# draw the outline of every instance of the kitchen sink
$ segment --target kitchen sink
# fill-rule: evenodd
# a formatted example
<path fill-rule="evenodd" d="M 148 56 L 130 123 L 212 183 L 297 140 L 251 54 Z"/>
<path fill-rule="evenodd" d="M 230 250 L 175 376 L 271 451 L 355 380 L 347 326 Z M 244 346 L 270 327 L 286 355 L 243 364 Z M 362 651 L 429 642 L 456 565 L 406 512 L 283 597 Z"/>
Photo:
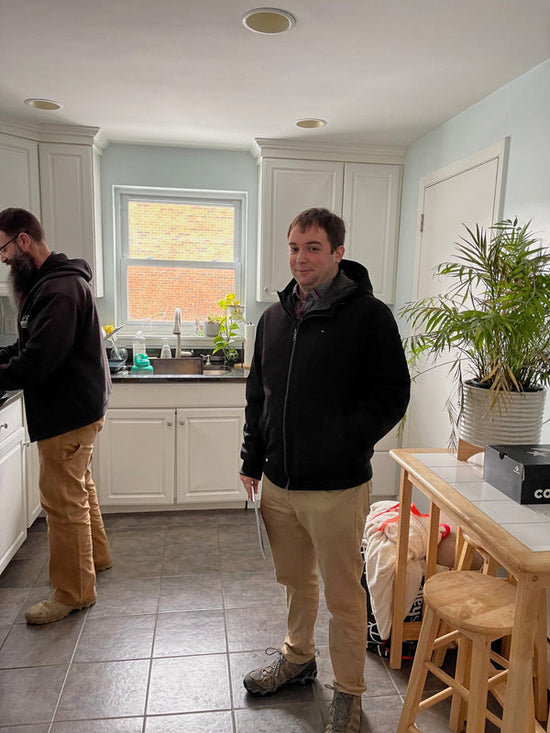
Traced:
<path fill-rule="evenodd" d="M 201 357 L 182 357 L 178 358 L 171 358 L 167 359 L 157 358 L 151 358 L 150 362 L 153 368 L 153 373 L 157 374 L 172 375 L 195 375 L 202 374 L 202 361 Z"/>

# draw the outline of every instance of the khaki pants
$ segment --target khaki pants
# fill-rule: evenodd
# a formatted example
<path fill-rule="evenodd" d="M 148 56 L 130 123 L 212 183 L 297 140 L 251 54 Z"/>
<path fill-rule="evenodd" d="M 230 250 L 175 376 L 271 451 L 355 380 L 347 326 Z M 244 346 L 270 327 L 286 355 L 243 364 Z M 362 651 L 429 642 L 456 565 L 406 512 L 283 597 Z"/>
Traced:
<path fill-rule="evenodd" d="M 282 652 L 290 662 L 301 664 L 315 657 L 314 626 L 318 610 L 319 587 L 317 565 L 323 580 L 327 606 L 332 616 L 329 623 L 329 643 L 334 675 L 334 686 L 338 691 L 359 695 L 366 689 L 364 678 L 367 636 L 366 596 L 361 583 L 363 564 L 360 548 L 369 507 L 370 482 L 350 489 L 333 491 L 288 491 L 275 486 L 264 476 L 262 485 L 261 510 L 272 550 L 277 580 L 286 587 L 288 615 L 288 629 Z"/>
<path fill-rule="evenodd" d="M 87 426 L 38 442 L 40 469 L 39 482 L 42 506 L 47 516 L 50 557 L 49 572 L 55 600 L 69 606 L 88 605 L 96 600 L 95 567 L 103 568 L 111 564 L 111 556 L 90 467 L 94 442 L 104 423 L 103 418 Z"/>

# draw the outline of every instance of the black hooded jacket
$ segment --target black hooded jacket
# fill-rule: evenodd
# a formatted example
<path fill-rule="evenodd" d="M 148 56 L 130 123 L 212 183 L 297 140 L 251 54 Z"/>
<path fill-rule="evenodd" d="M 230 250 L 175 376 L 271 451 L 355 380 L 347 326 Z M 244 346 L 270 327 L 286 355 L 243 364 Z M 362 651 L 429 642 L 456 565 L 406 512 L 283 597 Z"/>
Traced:
<path fill-rule="evenodd" d="M 374 297 L 367 270 L 358 263 L 342 259 L 338 276 L 318 303 L 297 323 L 291 295 L 296 281 L 291 281 L 279 295 L 280 301 L 267 309 L 258 322 L 253 361 L 247 383 L 247 402 L 241 474 L 260 480 L 263 472 L 276 486 L 298 490 L 329 490 L 352 488 L 372 478 L 371 458 L 374 446 L 404 415 L 409 400 L 410 378 L 401 341 L 393 315 L 386 305 Z"/>
<path fill-rule="evenodd" d="M 89 265 L 82 259 L 68 259 L 66 255 L 52 252 L 39 269 L 36 280 L 22 304 L 18 317 L 18 339 L 15 344 L 0 350 L 0 389 L 23 389 L 29 434 L 32 441 L 53 437 L 89 424 L 99 419 L 105 414 L 111 389 L 111 381 L 102 333 L 92 292 L 89 285 L 92 275 Z"/>

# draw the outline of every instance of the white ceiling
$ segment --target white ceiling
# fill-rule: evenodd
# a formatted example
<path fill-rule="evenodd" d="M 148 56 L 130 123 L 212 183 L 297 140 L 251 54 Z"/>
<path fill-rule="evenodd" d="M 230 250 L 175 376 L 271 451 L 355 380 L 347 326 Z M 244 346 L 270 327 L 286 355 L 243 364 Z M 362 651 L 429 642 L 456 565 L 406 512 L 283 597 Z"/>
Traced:
<path fill-rule="evenodd" d="M 109 141 L 248 148 L 255 137 L 341 144 L 407 145 L 438 125 L 550 57 L 550 0 L 286 0 L 279 6 L 295 15 L 297 25 L 285 35 L 268 36 L 251 33 L 240 23 L 244 12 L 259 5 L 241 0 L 0 0 L 1 39 L 0 122 L 34 124 L 52 123 L 98 126 Z M 28 97 L 55 99 L 64 105 L 58 113 L 33 110 L 22 103 Z M 323 129 L 301 130 L 294 125 L 297 119 L 310 116 L 325 118 L 329 124 Z"/>

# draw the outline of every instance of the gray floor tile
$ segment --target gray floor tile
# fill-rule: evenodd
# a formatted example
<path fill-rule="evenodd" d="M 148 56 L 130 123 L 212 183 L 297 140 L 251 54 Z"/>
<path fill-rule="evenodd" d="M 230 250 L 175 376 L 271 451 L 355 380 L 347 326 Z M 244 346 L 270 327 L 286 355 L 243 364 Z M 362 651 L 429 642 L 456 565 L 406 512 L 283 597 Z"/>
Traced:
<path fill-rule="evenodd" d="M 141 552 L 139 555 L 128 553 L 115 554 L 113 558 L 113 567 L 108 571 L 109 575 L 109 580 L 121 580 L 127 578 L 138 578 L 157 577 L 161 575 L 163 559 L 163 551 L 155 553 L 147 553 Z"/>
<path fill-rule="evenodd" d="M 55 721 L 81 720 L 132 716 L 144 715 L 148 675 L 150 662 L 146 660 L 124 661 L 72 664 L 55 717 Z"/>
<path fill-rule="evenodd" d="M 67 669 L 66 665 L 56 667 L 35 667 L 18 669 L 0 670 L 0 709 L 2 717 L 2 723 L 7 726 L 11 725 L 50 722 L 52 717 Z"/>
<path fill-rule="evenodd" d="M 88 610 L 90 618 L 110 616 L 157 613 L 160 589 L 160 578 L 132 579 L 134 578 L 119 579 L 102 576 L 98 584 L 98 598 L 96 604 Z"/>
<path fill-rule="evenodd" d="M 266 553 L 266 559 L 262 558 L 257 544 L 244 550 L 232 549 L 228 551 L 221 550 L 221 568 L 222 572 L 227 573 L 255 572 L 264 574 L 275 582 L 274 568 L 270 555 Z"/>
<path fill-rule="evenodd" d="M 163 553 L 166 539 L 166 529 L 162 527 L 148 529 L 145 537 L 143 530 L 137 528 L 131 529 L 117 529 L 114 533 L 110 543 L 112 553 L 115 560 L 121 554 L 129 554 L 138 556 Z"/>
<path fill-rule="evenodd" d="M 159 607 L 159 612 L 218 609 L 223 609 L 223 598 L 221 578 L 219 574 L 210 573 L 204 576 L 200 575 L 163 577 L 161 581 Z"/>
<path fill-rule="evenodd" d="M 0 589 L 5 588 L 21 588 L 33 586 L 37 580 L 42 570 L 47 563 L 47 558 L 39 556 L 31 556 L 33 557 L 20 559 L 14 558 L 12 560 L 0 576 Z"/>
<path fill-rule="evenodd" d="M 153 659 L 147 708 L 147 715 L 224 710 L 229 710 L 231 706 L 226 655 L 206 655 L 202 656 L 191 656 L 161 659 Z"/>
<path fill-rule="evenodd" d="M 29 725 L 19 726 L 15 726 L 1 727 L 0 729 L 2 733 L 49 733 L 49 726 L 48 722 L 43 724 Z"/>
<path fill-rule="evenodd" d="M 156 615 L 126 615 L 119 617 L 95 618 L 88 619 L 77 645 L 74 660 L 76 662 L 85 662 L 127 660 L 145 658 L 150 658 L 152 649 L 156 619 Z"/>
<path fill-rule="evenodd" d="M 205 550 L 198 552 L 193 549 L 186 546 L 171 545 L 166 547 L 162 569 L 162 576 L 175 576 L 217 573 L 220 569 L 220 555 L 217 549 Z"/>
<path fill-rule="evenodd" d="M 271 604 L 285 606 L 285 590 L 275 579 L 271 574 L 247 572 L 243 573 L 222 573 L 222 580 L 225 608 L 244 608 Z"/>
<path fill-rule="evenodd" d="M 0 668 L 11 668 L 66 664 L 70 662 L 76 642 L 85 618 L 83 613 L 74 613 L 57 622 L 43 625 L 14 624 L 0 651 Z"/>
<path fill-rule="evenodd" d="M 213 525 L 199 526 L 178 525 L 172 526 L 166 530 L 166 547 L 179 546 L 184 546 L 197 552 L 219 550 L 217 526 Z"/>
<path fill-rule="evenodd" d="M 322 721 L 320 712 L 316 704 L 288 704 L 277 704 L 273 707 L 264 707 L 252 709 L 240 709 L 235 711 L 237 733 L 273 733 L 273 731 L 283 731 L 287 733 L 319 733 L 322 729 Z"/>
<path fill-rule="evenodd" d="M 154 657 L 178 656 L 215 653 L 225 653 L 227 649 L 224 617 L 222 611 L 214 610 L 212 611 L 190 611 L 158 614 L 153 653 Z"/>
<path fill-rule="evenodd" d="M 25 606 L 31 588 L 26 588 L 8 588 L 0 589 L 0 625 L 13 624 L 21 610 Z"/>
<path fill-rule="evenodd" d="M 233 651 L 263 650 L 267 647 L 279 647 L 284 640 L 286 632 L 286 607 L 282 604 L 276 607 L 270 605 L 235 609 L 227 609 L 226 614 L 226 619 L 229 650 Z"/>
<path fill-rule="evenodd" d="M 53 725 L 50 733 L 141 733 L 143 726 L 143 717 L 134 717 L 132 718 L 123 718 L 99 720 L 60 722 Z"/>
<path fill-rule="evenodd" d="M 221 712 L 191 713 L 180 715 L 147 717 L 146 722 L 145 733 L 233 733 L 234 731 L 231 712 L 227 711 Z"/>

